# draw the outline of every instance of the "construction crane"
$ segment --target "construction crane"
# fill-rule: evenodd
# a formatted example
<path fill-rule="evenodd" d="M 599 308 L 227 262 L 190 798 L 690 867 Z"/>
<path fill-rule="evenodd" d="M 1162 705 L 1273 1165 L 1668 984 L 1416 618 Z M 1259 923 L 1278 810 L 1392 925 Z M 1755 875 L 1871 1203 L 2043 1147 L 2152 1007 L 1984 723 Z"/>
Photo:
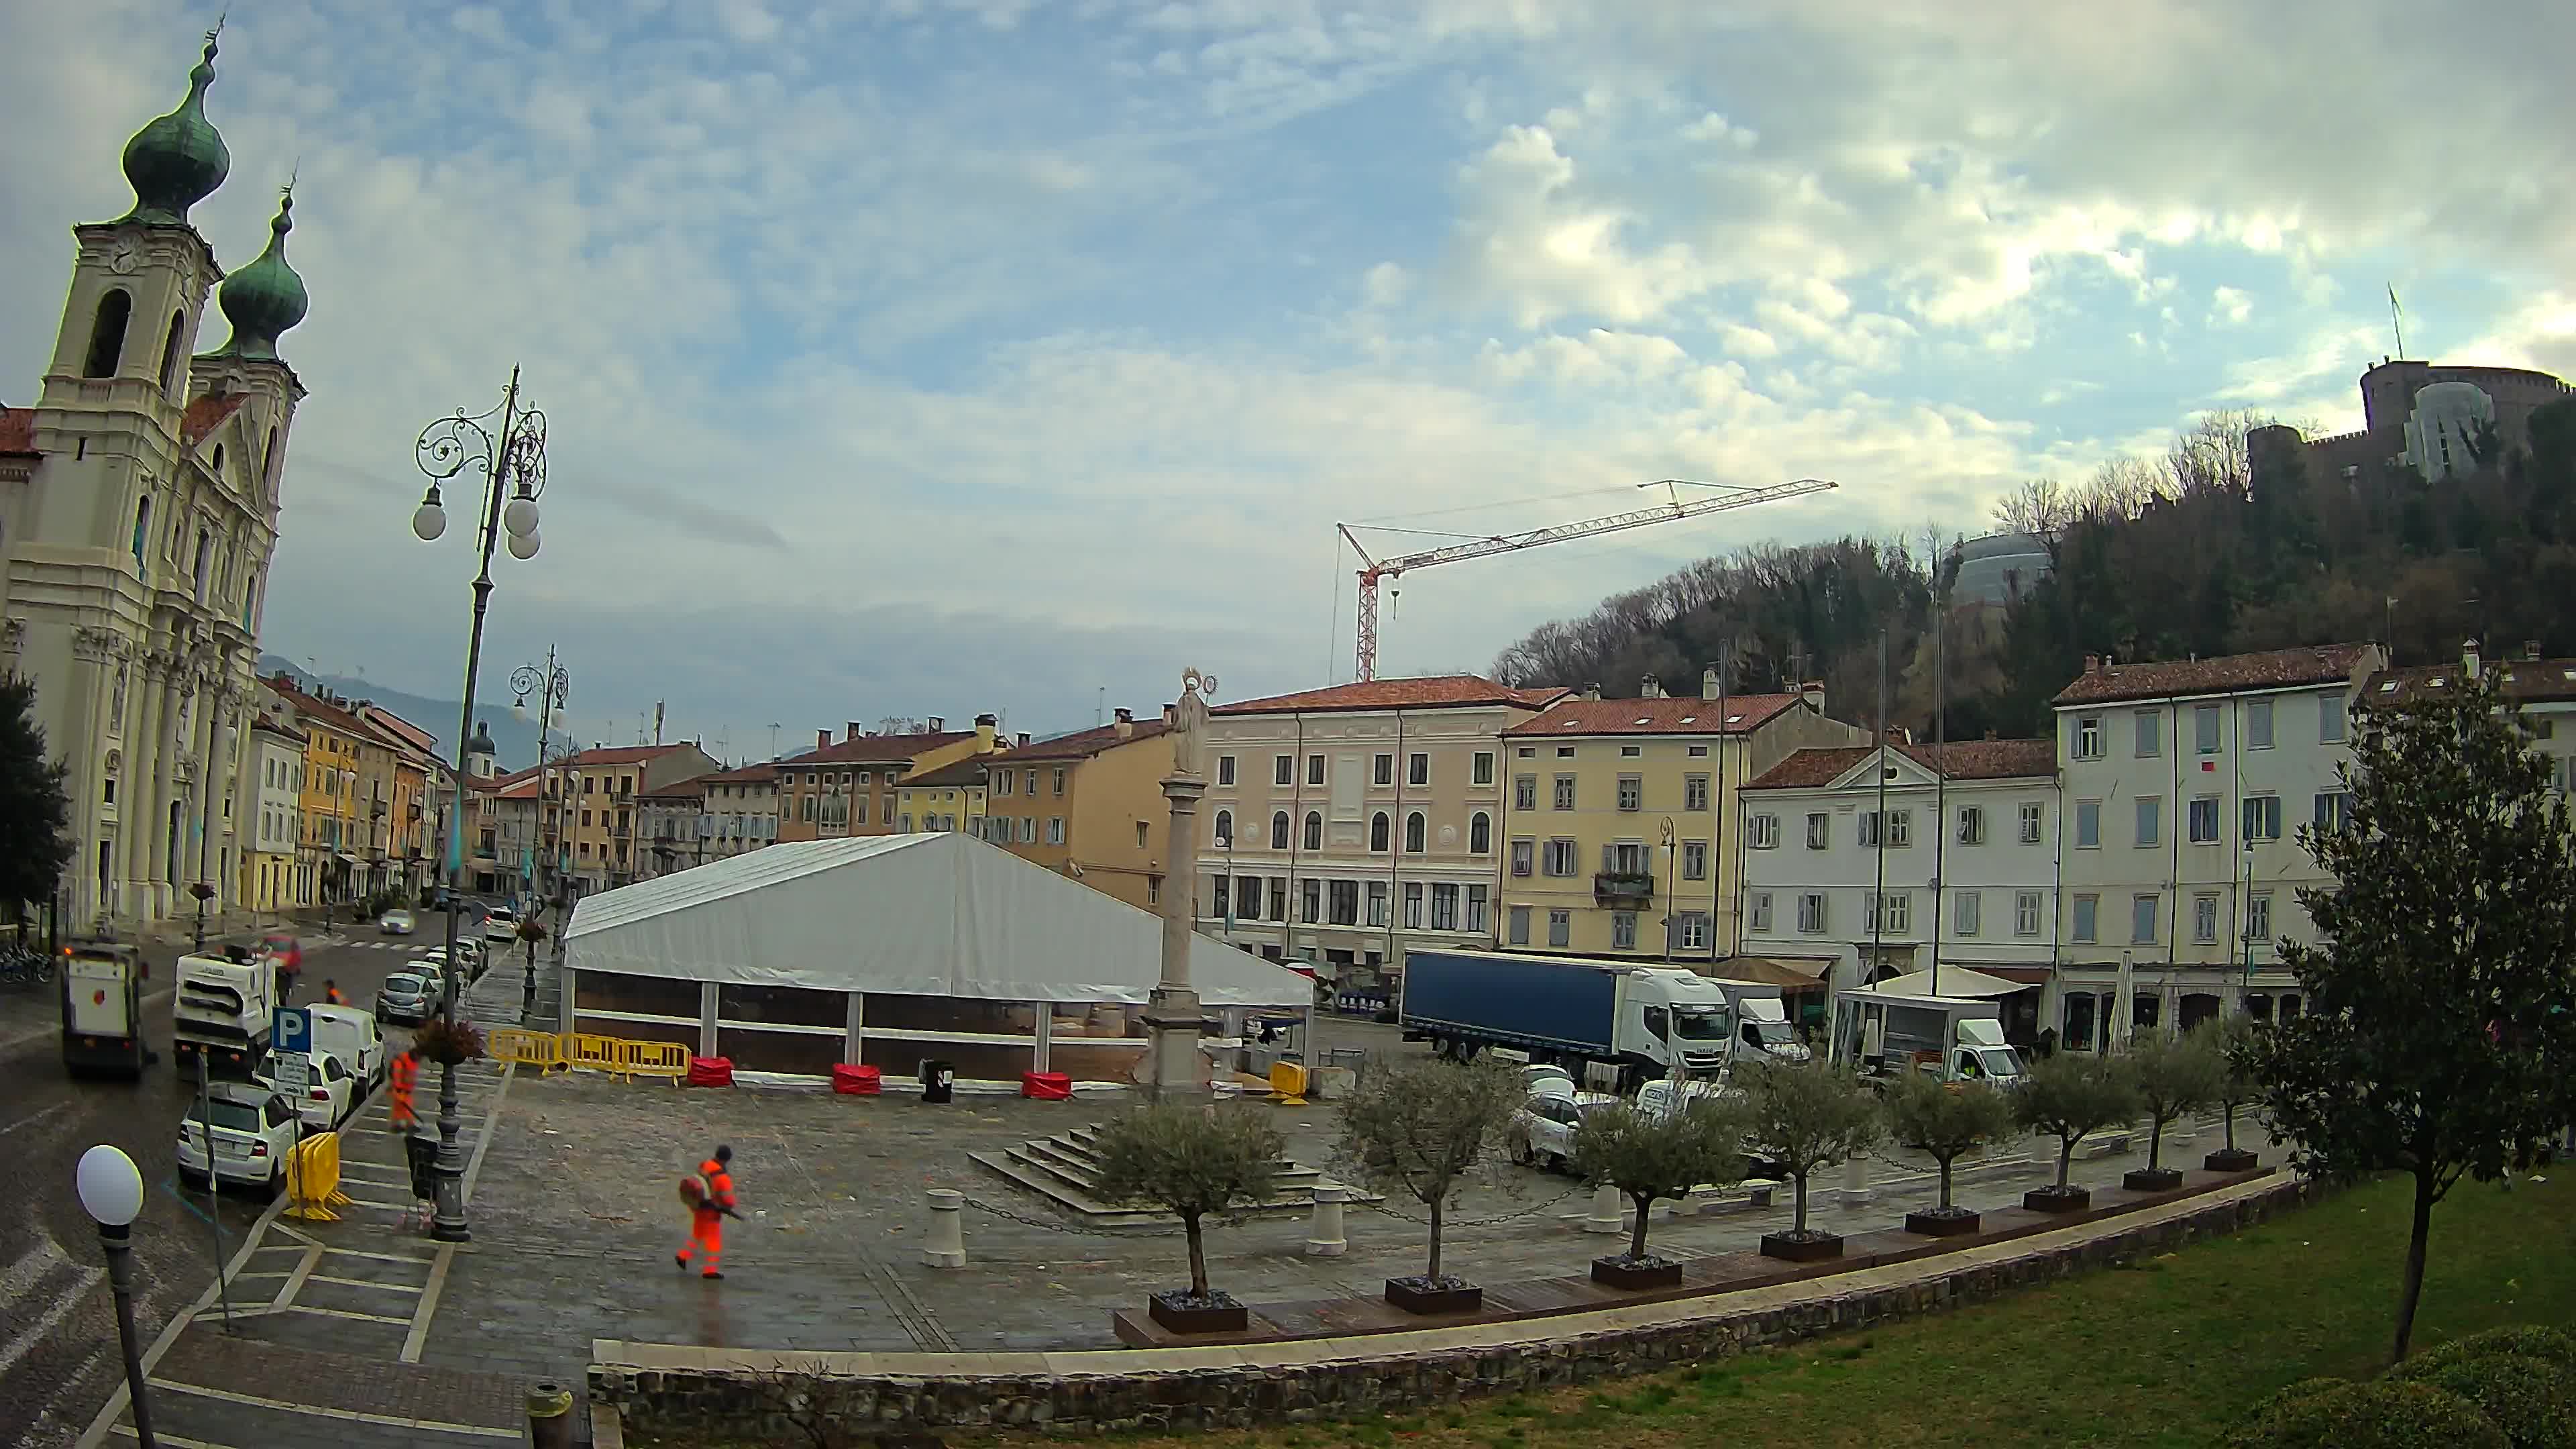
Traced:
<path fill-rule="evenodd" d="M 1757 489 L 1669 479 L 1636 485 L 1641 488 L 1666 488 L 1670 502 L 1598 518 L 1506 535 L 1488 536 L 1385 560 L 1373 559 L 1354 533 L 1351 523 L 1336 526 L 1361 560 L 1357 606 L 1357 680 L 1373 680 L 1378 648 L 1379 584 L 1414 569 L 1484 557 L 1833 490 L 1839 484 L 1821 479 L 1802 479 Z M 1683 503 L 1677 495 L 1680 486 L 1728 489 L 1725 496 Z"/>

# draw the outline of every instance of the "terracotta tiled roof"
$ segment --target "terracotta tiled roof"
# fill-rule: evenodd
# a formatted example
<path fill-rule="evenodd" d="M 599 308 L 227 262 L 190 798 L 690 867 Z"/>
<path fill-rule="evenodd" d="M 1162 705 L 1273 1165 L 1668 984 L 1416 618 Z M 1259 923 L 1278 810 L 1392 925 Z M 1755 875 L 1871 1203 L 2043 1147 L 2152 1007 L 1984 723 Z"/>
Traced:
<path fill-rule="evenodd" d="M 2373 645 L 2349 643 L 2180 661 L 2111 664 L 2088 670 L 2059 692 L 2052 702 L 2059 706 L 2216 693 L 2237 690 L 2297 687 L 2348 679 Z"/>
<path fill-rule="evenodd" d="M 702 800 L 706 795 L 709 776 L 701 776 L 679 781 L 653 791 L 639 791 L 636 798 L 644 800 Z"/>
<path fill-rule="evenodd" d="M 847 763 L 880 763 L 909 760 L 925 753 L 975 737 L 972 730 L 871 735 L 863 735 L 779 760 L 778 765 L 783 769 Z"/>
<path fill-rule="evenodd" d="M 1410 678 L 1380 679 L 1214 706 L 1211 714 L 1234 715 L 1303 712 L 1363 711 L 1402 708 L 1466 707 L 1501 704 L 1541 707 L 1569 692 L 1560 687 L 1512 688 L 1472 674 Z"/>
<path fill-rule="evenodd" d="M 772 761 L 747 765 L 739 768 L 698 777 L 696 783 L 711 785 L 745 783 L 776 783 L 779 762 Z"/>
<path fill-rule="evenodd" d="M 1134 721 L 1130 734 L 1121 737 L 1115 724 L 1105 725 L 997 752 L 987 758 L 997 762 L 1012 763 L 1086 759 L 1118 746 L 1165 735 L 1170 728 L 1162 719 Z"/>
<path fill-rule="evenodd" d="M 208 394 L 191 402 L 183 415 L 181 426 L 181 440 L 186 448 L 193 449 L 250 399 L 246 392 L 225 395 Z"/>
<path fill-rule="evenodd" d="M 979 787 L 987 784 L 988 774 L 987 762 L 995 756 L 970 756 L 922 774 L 903 779 L 900 783 L 905 787 Z"/>
<path fill-rule="evenodd" d="M 261 714 L 254 723 L 254 730 L 275 734 L 302 743 L 306 737 L 304 732 L 290 726 L 267 714 Z"/>
<path fill-rule="evenodd" d="M 2576 700 L 2576 659 L 2486 659 L 2482 666 L 2490 675 L 2500 675 L 2504 694 L 2511 699 L 2528 702 L 2558 702 Z M 2457 688 L 2465 675 L 2460 663 L 2385 670 L 2373 675 L 2360 697 L 2364 705 L 2383 705 L 2432 696 Z"/>
<path fill-rule="evenodd" d="M 1981 740 L 1954 742 L 1945 745 L 1919 744 L 1893 746 L 1902 754 L 1931 770 L 1947 765 L 1946 777 L 1953 780 L 2030 778 L 2053 776 L 2056 766 L 2053 740 Z M 1749 789 L 1813 788 L 1828 784 L 1874 753 L 1874 745 L 1799 749 L 1742 788 Z"/>
<path fill-rule="evenodd" d="M 501 786 L 495 793 L 498 799 L 538 799 L 541 784 L 533 769 Z"/>
<path fill-rule="evenodd" d="M 304 691 L 290 681 L 282 678 L 263 678 L 262 683 L 295 709 L 298 713 L 341 733 L 361 737 L 377 737 L 377 732 L 368 728 L 357 718 L 345 710 Z"/>
<path fill-rule="evenodd" d="M 596 767 L 646 763 L 674 752 L 689 748 L 686 744 L 671 744 L 624 747 L 598 747 L 583 751 L 561 763 L 575 767 Z"/>
<path fill-rule="evenodd" d="M 482 793 L 500 793 L 519 783 L 534 780 L 538 773 L 535 767 L 487 778 L 468 777 L 467 786 L 469 790 Z"/>
<path fill-rule="evenodd" d="M 1539 715 L 1511 727 L 1502 734 L 1518 737 L 1549 737 L 1587 735 L 1677 735 L 1742 733 L 1756 728 L 1799 703 L 1801 697 L 1793 694 L 1729 696 L 1721 709 L 1718 702 L 1691 698 L 1643 698 L 1590 700 L 1572 696 L 1554 702 Z"/>
<path fill-rule="evenodd" d="M 33 428 L 35 414 L 33 408 L 0 408 L 0 455 L 34 455 Z"/>

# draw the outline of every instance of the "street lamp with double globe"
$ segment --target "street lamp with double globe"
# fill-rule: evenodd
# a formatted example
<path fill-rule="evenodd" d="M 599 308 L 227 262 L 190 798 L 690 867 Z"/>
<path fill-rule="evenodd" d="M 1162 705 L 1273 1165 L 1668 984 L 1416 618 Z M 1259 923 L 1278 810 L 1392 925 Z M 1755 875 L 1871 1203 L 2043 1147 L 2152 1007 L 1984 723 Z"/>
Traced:
<path fill-rule="evenodd" d="M 492 586 L 491 565 L 494 548 L 505 538 L 510 556 L 527 561 L 540 551 L 538 499 L 546 486 L 546 414 L 522 404 L 518 369 L 514 368 L 500 406 L 482 414 L 444 417 L 424 428 L 416 443 L 416 464 L 431 481 L 412 519 L 412 532 L 423 542 L 436 542 L 447 529 L 440 484 L 472 471 L 482 474 L 485 489 L 476 518 L 480 568 L 472 586 L 472 615 L 457 747 L 453 817 L 462 823 L 484 625 Z M 432 1235 L 438 1241 L 461 1242 L 471 1238 L 460 1192 L 464 1163 L 455 1061 L 442 1062 Z M 453 1029 L 462 973 L 456 970 L 459 902 L 463 891 L 462 829 L 450 830 L 444 868 L 447 891 L 445 938 L 449 968 L 442 972 L 441 1017 Z"/>

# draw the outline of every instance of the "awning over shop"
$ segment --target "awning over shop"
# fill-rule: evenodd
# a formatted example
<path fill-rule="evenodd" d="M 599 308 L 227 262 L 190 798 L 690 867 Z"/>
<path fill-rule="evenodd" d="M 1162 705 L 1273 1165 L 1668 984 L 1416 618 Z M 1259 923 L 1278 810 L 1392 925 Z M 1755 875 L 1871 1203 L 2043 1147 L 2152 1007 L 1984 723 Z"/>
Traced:
<path fill-rule="evenodd" d="M 1938 989 L 1936 994 L 1933 971 L 1916 972 L 1879 980 L 1869 988 L 1891 994 L 1976 999 L 2004 996 L 2024 989 L 2024 983 L 1962 966 L 1943 966 L 1938 972 Z"/>
<path fill-rule="evenodd" d="M 724 983 L 1009 1001 L 1144 1003 L 1159 980 L 1161 918 L 964 833 L 936 832 L 781 844 L 580 899 L 564 936 L 571 969 Z M 1191 937 L 1192 984 L 1208 1007 L 1305 1006 L 1314 1001 L 1309 978 L 1207 936 Z"/>
<path fill-rule="evenodd" d="M 1942 962 L 1945 984 L 1951 971 L 1965 969 L 2019 984 L 2024 987 L 2046 984 L 2053 973 L 2052 968 L 2045 966 L 2004 965 L 1978 962 Z"/>
<path fill-rule="evenodd" d="M 1824 985 L 1823 975 L 1832 965 L 1831 958 L 1793 958 L 1738 956 L 1715 961 L 1711 973 L 1714 979 L 1736 981 L 1779 987 L 1785 990 L 1817 989 Z"/>

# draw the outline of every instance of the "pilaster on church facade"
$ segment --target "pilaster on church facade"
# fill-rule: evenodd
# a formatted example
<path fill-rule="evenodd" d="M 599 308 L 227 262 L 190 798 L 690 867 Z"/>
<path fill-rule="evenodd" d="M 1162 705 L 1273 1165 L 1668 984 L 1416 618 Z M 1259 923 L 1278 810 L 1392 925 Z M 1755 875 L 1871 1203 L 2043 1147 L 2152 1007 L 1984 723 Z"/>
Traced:
<path fill-rule="evenodd" d="M 66 930 L 130 931 L 196 911 L 191 884 L 211 886 L 210 911 L 232 904 L 251 831 L 242 807 L 260 616 L 275 542 L 283 459 L 302 385 L 276 345 L 307 309 L 303 285 L 284 258 L 293 197 L 282 197 L 265 252 L 229 276 L 187 212 L 225 180 L 231 157 L 204 110 L 217 47 L 211 34 L 179 108 L 146 124 L 122 153 L 136 203 L 123 218 L 73 227 L 77 247 L 60 330 L 37 406 L 0 412 L 0 636 L 9 668 L 37 685 L 36 715 L 65 770 L 76 859 L 55 893 Z M 211 293 L 231 327 L 227 342 L 200 355 L 196 345 Z"/>

